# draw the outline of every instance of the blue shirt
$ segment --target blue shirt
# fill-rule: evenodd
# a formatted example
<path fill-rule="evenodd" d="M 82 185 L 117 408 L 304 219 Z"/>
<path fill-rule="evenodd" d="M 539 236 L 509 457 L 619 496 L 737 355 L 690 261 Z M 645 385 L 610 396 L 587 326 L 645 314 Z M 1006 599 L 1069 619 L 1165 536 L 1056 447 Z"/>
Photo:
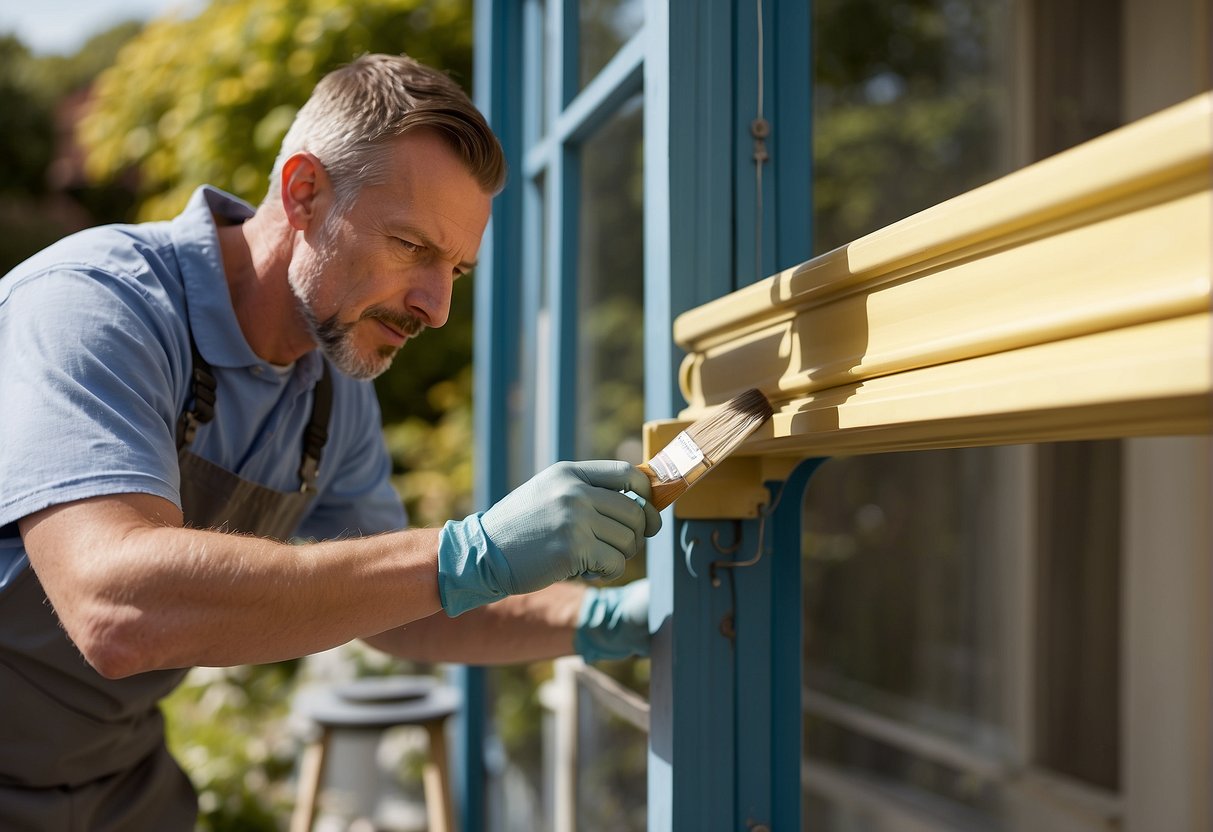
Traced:
<path fill-rule="evenodd" d="M 200 427 L 190 450 L 242 477 L 277 490 L 296 490 L 304 429 L 323 360 L 316 350 L 306 355 L 287 374 L 256 356 L 237 323 L 222 265 L 215 222 L 239 223 L 253 214 L 251 206 L 210 186 L 197 189 L 183 213 L 169 222 L 98 227 L 63 239 L 0 278 L 0 588 L 29 565 L 15 521 L 49 506 L 94 496 L 125 493 L 154 494 L 180 505 L 175 426 L 189 394 L 190 329 L 203 357 L 213 366 L 218 384 L 215 419 Z M 372 383 L 352 379 L 333 369 L 333 407 L 317 485 L 318 496 L 296 534 L 321 539 L 396 530 L 406 525 L 404 509 L 390 482 L 391 463 L 382 436 L 380 412 Z"/>

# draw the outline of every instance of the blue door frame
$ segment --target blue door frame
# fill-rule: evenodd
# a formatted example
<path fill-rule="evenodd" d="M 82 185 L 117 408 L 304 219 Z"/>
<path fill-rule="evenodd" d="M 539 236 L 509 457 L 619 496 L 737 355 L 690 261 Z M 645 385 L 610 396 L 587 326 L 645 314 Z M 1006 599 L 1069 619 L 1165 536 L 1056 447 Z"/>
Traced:
<path fill-rule="evenodd" d="M 811 256 L 811 117 L 810 4 L 804 0 L 644 0 L 645 26 L 574 100 L 566 119 L 571 133 L 588 130 L 623 97 L 643 86 L 645 148 L 645 412 L 648 419 L 669 418 L 683 407 L 677 380 L 682 354 L 670 337 L 676 315 Z M 665 528 L 648 546 L 653 644 L 648 826 L 653 831 L 800 827 L 800 620 L 799 537 L 801 496 L 817 461 L 806 461 L 783 483 L 768 483 L 777 509 L 761 520 L 682 523 L 667 513 Z M 568 213 L 576 202 L 574 171 L 561 141 L 536 142 L 528 133 L 528 83 L 524 44 L 534 0 L 476 0 L 476 100 L 501 138 L 513 175 L 497 201 L 476 277 L 476 504 L 486 507 L 509 490 L 508 393 L 534 353 L 532 320 L 541 289 L 533 284 L 536 228 L 542 217 L 525 195 L 530 174 L 543 164 L 558 196 L 547 238 L 549 263 L 574 262 L 576 241 Z M 486 707 L 483 670 L 460 670 L 468 705 L 456 745 L 456 782 L 463 830 L 485 829 L 483 746 Z M 560 35 L 548 63 L 562 107 L 574 99 L 569 74 L 576 71 L 576 0 L 546 0 Z M 551 443 L 530 458 L 568 456 L 572 451 L 571 367 L 558 361 L 552 369 L 551 434 L 526 441 Z M 570 287 L 548 285 L 545 299 L 559 344 L 575 338 L 575 305 Z M 753 567 L 717 567 L 713 586 L 711 562 L 728 556 L 709 550 L 713 530 L 726 539 L 736 534 L 738 560 L 763 552 Z M 765 135 L 754 135 L 759 114 L 767 124 Z"/>

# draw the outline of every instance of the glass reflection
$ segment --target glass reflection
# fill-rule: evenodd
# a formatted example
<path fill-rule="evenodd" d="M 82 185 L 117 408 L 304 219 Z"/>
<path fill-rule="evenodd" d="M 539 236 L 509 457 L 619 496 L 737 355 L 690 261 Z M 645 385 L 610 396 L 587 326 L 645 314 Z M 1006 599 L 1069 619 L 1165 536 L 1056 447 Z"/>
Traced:
<path fill-rule="evenodd" d="M 641 29 L 644 21 L 643 0 L 581 0 L 579 19 L 579 69 L 580 87 L 586 86 L 610 60 L 627 41 Z"/>
<path fill-rule="evenodd" d="M 846 0 L 815 0 L 813 7 L 813 59 L 814 249 L 820 254 L 1008 172 L 1012 166 L 1010 113 L 1012 88 L 1007 56 L 1012 47 L 1011 0 L 936 0 L 877 3 Z"/>
<path fill-rule="evenodd" d="M 579 458 L 613 458 L 641 462 L 640 433 L 644 415 L 643 390 L 644 349 L 643 328 L 643 212 L 642 111 L 640 95 L 631 99 L 581 149 L 581 194 L 578 233 L 578 354 L 576 452 Z"/>
<path fill-rule="evenodd" d="M 605 710 L 583 688 L 578 691 L 578 716 L 577 829 L 645 832 L 647 828 L 647 736 L 634 726 Z"/>

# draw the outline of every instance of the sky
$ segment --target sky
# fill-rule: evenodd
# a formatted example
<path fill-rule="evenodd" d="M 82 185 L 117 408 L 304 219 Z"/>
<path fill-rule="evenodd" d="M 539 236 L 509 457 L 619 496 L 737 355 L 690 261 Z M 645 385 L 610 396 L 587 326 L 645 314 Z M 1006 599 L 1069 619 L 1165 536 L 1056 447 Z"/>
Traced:
<path fill-rule="evenodd" d="M 172 9 L 191 9 L 197 6 L 196 0 L 0 0 L 0 32 L 14 33 L 36 54 L 70 54 L 80 47 L 89 37 L 122 21 L 132 19 L 146 20 Z"/>

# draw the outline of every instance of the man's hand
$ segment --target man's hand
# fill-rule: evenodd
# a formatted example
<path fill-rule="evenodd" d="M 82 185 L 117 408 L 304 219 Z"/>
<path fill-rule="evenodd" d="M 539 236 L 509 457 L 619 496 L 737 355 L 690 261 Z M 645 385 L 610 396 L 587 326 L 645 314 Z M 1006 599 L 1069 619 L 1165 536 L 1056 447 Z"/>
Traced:
<path fill-rule="evenodd" d="M 588 573 L 610 579 L 621 576 L 626 560 L 639 550 L 643 537 L 655 535 L 661 526 L 660 515 L 649 502 L 649 479 L 628 463 L 613 461 L 560 462 L 544 470 L 487 511 L 459 521 L 448 522 L 441 532 L 439 551 L 439 593 L 443 608 L 453 616 L 508 595 L 533 592 L 558 581 Z M 633 491 L 635 498 L 620 492 Z"/>
<path fill-rule="evenodd" d="M 648 655 L 650 637 L 648 625 L 649 597 L 649 579 L 641 579 L 621 587 L 587 588 L 578 617 L 574 638 L 574 649 L 588 662 Z"/>

